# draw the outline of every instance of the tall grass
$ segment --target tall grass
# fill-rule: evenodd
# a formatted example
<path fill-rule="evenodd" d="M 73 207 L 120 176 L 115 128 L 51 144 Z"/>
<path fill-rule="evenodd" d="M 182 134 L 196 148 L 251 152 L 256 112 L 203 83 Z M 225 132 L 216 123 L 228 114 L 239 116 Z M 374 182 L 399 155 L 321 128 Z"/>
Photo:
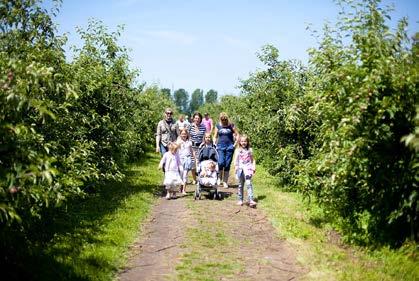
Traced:
<path fill-rule="evenodd" d="M 118 183 L 110 183 L 94 190 L 92 194 L 84 199 L 75 200 L 50 214 L 44 218 L 32 237 L 28 237 L 27 249 L 20 249 L 22 261 L 18 272 L 5 274 L 12 279 L 41 280 L 113 280 L 118 269 L 127 261 L 127 250 L 139 233 L 139 227 L 146 216 L 155 199 L 157 179 L 161 177 L 161 172 L 157 171 L 158 157 L 149 157 L 142 163 L 129 166 L 125 181 Z"/>
<path fill-rule="evenodd" d="M 408 243 L 398 249 L 381 248 L 377 249 L 367 249 L 344 244 L 339 240 L 339 235 L 333 228 L 322 209 L 313 202 L 304 201 L 302 197 L 297 193 L 282 192 L 276 186 L 276 180 L 267 173 L 262 167 L 258 167 L 258 171 L 254 180 L 255 192 L 259 200 L 259 207 L 266 211 L 278 233 L 280 237 L 284 238 L 294 246 L 298 255 L 297 259 L 311 271 L 302 279 L 307 280 L 378 280 L 397 281 L 401 280 L 410 281 L 419 280 L 419 248 L 418 244 Z"/>

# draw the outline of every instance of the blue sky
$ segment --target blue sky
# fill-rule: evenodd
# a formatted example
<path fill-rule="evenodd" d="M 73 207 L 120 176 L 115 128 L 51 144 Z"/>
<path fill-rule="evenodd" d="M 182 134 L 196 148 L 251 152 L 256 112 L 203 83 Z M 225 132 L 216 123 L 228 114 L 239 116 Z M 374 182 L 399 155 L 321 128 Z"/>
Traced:
<path fill-rule="evenodd" d="M 197 87 L 204 90 L 215 89 L 220 95 L 229 94 L 238 94 L 239 79 L 246 79 L 250 73 L 262 67 L 256 55 L 264 44 L 272 44 L 279 49 L 281 59 L 298 59 L 306 62 L 308 58 L 307 49 L 316 46 L 315 40 L 306 28 L 309 23 L 317 30 L 321 30 L 325 20 L 334 21 L 339 10 L 332 0 L 211 0 L 64 0 L 56 20 L 60 33 L 69 33 L 69 44 L 81 44 L 75 31 L 75 26 L 86 27 L 89 18 L 99 19 L 111 30 L 116 30 L 117 25 L 125 25 L 119 44 L 129 48 L 132 67 L 141 70 L 139 81 L 151 85 L 156 84 L 160 87 L 174 89 L 184 88 L 191 94 Z M 419 31 L 419 0 L 385 0 L 383 4 L 394 3 L 396 11 L 392 13 L 392 20 L 397 20 L 406 15 L 409 20 L 409 35 Z"/>

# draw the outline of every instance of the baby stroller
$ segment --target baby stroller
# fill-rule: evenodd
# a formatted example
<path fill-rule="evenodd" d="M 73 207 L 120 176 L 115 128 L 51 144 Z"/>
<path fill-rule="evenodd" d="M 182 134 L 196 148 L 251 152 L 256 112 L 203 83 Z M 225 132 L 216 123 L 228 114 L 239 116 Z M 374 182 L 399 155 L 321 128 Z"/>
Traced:
<path fill-rule="evenodd" d="M 218 190 L 217 182 L 218 176 L 218 155 L 217 151 L 213 145 L 205 145 L 200 147 L 197 159 L 199 164 L 197 168 L 198 180 L 194 196 L 194 199 L 201 199 L 202 192 L 208 192 L 210 197 L 214 199 L 221 199 L 221 194 Z"/>

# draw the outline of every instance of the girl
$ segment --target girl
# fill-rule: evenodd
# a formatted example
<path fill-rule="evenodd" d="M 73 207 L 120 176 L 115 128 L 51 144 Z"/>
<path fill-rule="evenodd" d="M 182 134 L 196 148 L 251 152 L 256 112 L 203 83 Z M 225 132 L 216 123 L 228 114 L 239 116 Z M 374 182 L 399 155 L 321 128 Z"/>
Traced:
<path fill-rule="evenodd" d="M 239 148 L 236 153 L 235 160 L 235 169 L 236 177 L 239 181 L 238 194 L 238 205 L 243 205 L 243 187 L 245 182 L 247 186 L 248 202 L 250 207 L 255 207 L 256 203 L 253 199 L 253 188 L 251 180 L 254 174 L 256 169 L 256 165 L 252 150 L 250 147 L 250 142 L 248 136 L 242 134 L 239 138 Z"/>
<path fill-rule="evenodd" d="M 206 132 L 204 136 L 204 142 L 200 145 L 199 149 L 198 162 L 204 161 L 205 160 L 209 160 L 209 159 L 217 162 L 218 161 L 218 157 L 217 152 L 215 146 L 212 141 L 211 134 L 210 132 Z"/>
<path fill-rule="evenodd" d="M 181 178 L 182 168 L 179 155 L 177 152 L 178 147 L 175 143 L 171 142 L 168 146 L 169 151 L 164 154 L 159 164 L 158 169 L 162 169 L 164 165 L 165 174 L 164 183 L 166 190 L 167 190 L 166 199 L 170 199 L 171 197 L 176 198 L 176 186 L 184 184 Z"/>
<path fill-rule="evenodd" d="M 180 161 L 183 168 L 182 179 L 184 183 L 181 187 L 180 193 L 185 194 L 186 194 L 186 185 L 188 176 L 188 172 L 192 169 L 192 156 L 194 155 L 194 151 L 192 149 L 192 142 L 190 141 L 188 132 L 187 128 L 185 128 L 180 130 L 180 136 L 177 141 L 177 144 L 179 148 L 179 151 Z"/>

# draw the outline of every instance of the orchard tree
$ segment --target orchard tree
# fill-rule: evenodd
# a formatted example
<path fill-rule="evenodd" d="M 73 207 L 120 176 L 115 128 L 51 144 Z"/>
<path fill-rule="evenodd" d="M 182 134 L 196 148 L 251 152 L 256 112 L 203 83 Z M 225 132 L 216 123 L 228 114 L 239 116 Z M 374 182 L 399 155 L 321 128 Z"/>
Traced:
<path fill-rule="evenodd" d="M 192 112 L 196 111 L 197 109 L 203 105 L 204 101 L 203 90 L 199 89 L 196 89 L 192 94 L 191 98 L 190 103 L 189 111 Z"/>
<path fill-rule="evenodd" d="M 212 89 L 210 89 L 205 95 L 205 103 L 216 103 L 218 98 L 218 92 Z"/>
<path fill-rule="evenodd" d="M 161 93 L 169 99 L 171 99 L 171 90 L 168 88 L 162 88 L 161 91 Z"/>
<path fill-rule="evenodd" d="M 188 107 L 189 94 L 188 93 L 185 89 L 182 88 L 177 90 L 173 93 L 174 101 L 179 110 L 184 113 L 187 113 L 189 108 Z"/>

